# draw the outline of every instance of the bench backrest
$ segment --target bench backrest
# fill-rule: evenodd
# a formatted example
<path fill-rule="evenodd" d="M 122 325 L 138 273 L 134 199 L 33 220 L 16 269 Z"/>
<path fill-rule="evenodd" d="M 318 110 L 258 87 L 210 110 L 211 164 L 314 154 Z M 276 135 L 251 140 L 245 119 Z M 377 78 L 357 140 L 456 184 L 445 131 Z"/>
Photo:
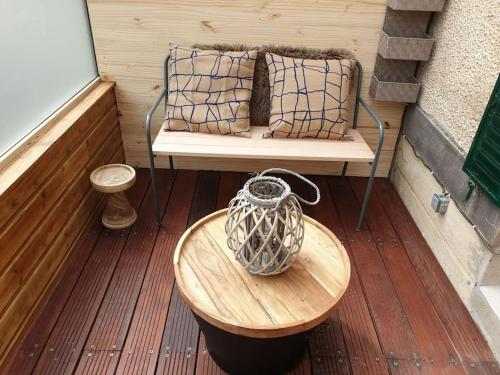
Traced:
<path fill-rule="evenodd" d="M 352 103 L 353 107 L 351 121 L 352 128 L 356 128 L 357 124 L 357 116 L 359 104 L 359 98 L 362 75 L 362 69 L 360 64 L 352 53 L 344 49 L 324 49 L 302 48 L 286 46 L 278 46 L 268 45 L 260 47 L 247 46 L 239 44 L 234 45 L 224 44 L 213 44 L 209 45 L 201 44 L 196 44 L 192 47 L 204 50 L 232 51 L 259 50 L 257 57 L 254 73 L 252 96 L 250 103 L 250 121 L 251 125 L 258 125 L 267 126 L 269 122 L 271 104 L 270 99 L 269 73 L 264 53 L 268 52 L 288 57 L 296 58 L 326 60 L 343 59 L 352 59 L 356 60 L 356 68 L 352 82 L 354 86 L 352 92 L 354 96 Z M 165 87 L 168 87 L 168 56 L 165 62 Z"/>

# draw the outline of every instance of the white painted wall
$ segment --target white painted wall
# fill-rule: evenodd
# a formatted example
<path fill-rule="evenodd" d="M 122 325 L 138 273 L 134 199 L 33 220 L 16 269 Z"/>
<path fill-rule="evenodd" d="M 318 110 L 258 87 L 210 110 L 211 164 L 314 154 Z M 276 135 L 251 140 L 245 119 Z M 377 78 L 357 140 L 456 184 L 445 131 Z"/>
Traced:
<path fill-rule="evenodd" d="M 422 64 L 418 76 L 422 83 L 422 89 L 418 104 L 435 126 L 450 139 L 464 155 L 468 152 L 500 71 L 500 0 L 447 0 L 444 11 L 435 15 L 430 33 L 436 40 L 430 61 Z M 490 251 L 452 199 L 446 214 L 435 213 L 431 207 L 432 194 L 441 192 L 442 188 L 422 161 L 417 157 L 408 141 L 404 137 L 399 144 L 391 173 L 391 180 L 444 271 L 497 355 L 500 359 L 500 319 L 483 291 L 500 288 L 500 256 Z M 459 171 L 463 165 L 449 165 L 453 169 Z"/>
<path fill-rule="evenodd" d="M 418 104 L 438 126 L 454 140 L 464 154 L 468 152 L 500 70 L 500 0 L 447 0 L 444 11 L 435 15 L 430 34 L 437 38 L 430 61 L 423 64 L 419 77 L 422 83 L 422 89 Z"/>
<path fill-rule="evenodd" d="M 452 199 L 445 215 L 437 213 L 431 209 L 431 198 L 433 193 L 441 192 L 441 186 L 421 160 L 416 156 L 412 147 L 406 139 L 402 138 L 399 144 L 391 173 L 391 179 L 398 193 L 450 281 L 481 330 L 495 354 L 496 358 L 500 360 L 500 322 L 497 302 L 494 307 L 487 298 L 496 298 L 500 293 L 500 255 L 492 252 L 488 249 L 467 219 L 462 214 Z M 484 294 L 486 289 L 490 295 Z"/>
<path fill-rule="evenodd" d="M 431 207 L 432 194 L 442 192 L 441 186 L 428 169 L 415 154 L 412 147 L 404 137 L 399 144 L 392 172 L 392 182 L 443 269 L 466 306 L 471 310 L 471 297 L 477 282 L 482 278 L 486 268 L 493 254 L 484 244 L 472 226 L 459 210 L 452 199 L 445 215 L 433 211 Z M 494 275 L 490 275 L 490 280 L 493 281 Z M 500 281 L 499 273 L 496 281 Z"/>
<path fill-rule="evenodd" d="M 0 156 L 37 126 L 97 76 L 96 65 L 85 0 L 0 0 L 0 112 L 1 116 L 0 131 Z"/>

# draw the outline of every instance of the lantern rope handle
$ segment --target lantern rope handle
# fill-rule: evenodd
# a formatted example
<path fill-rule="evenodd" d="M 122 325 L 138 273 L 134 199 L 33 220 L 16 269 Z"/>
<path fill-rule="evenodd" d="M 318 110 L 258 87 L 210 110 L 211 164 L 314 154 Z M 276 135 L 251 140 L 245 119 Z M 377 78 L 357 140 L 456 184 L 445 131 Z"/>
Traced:
<path fill-rule="evenodd" d="M 305 199 L 301 197 L 297 194 L 292 192 L 282 197 L 278 203 L 277 206 L 286 198 L 291 195 L 295 196 L 299 201 L 308 205 L 315 205 L 319 202 L 321 197 L 319 188 L 313 182 L 301 175 L 295 172 L 286 169 L 280 168 L 272 168 L 265 170 L 258 174 L 259 177 L 264 175 L 268 173 L 273 173 L 277 172 L 286 173 L 294 176 L 311 186 L 315 190 L 316 194 L 316 199 L 312 202 Z"/>

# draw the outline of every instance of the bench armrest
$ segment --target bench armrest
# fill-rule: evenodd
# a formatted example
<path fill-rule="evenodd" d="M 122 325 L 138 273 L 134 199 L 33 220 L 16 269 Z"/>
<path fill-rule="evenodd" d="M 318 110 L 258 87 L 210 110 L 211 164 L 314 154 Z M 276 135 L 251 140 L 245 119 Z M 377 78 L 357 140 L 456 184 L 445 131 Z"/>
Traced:
<path fill-rule="evenodd" d="M 166 97 L 167 91 L 165 88 L 160 95 L 156 100 L 152 107 L 147 114 L 145 124 L 146 134 L 150 136 L 151 121 L 154 113 L 164 98 Z"/>
<path fill-rule="evenodd" d="M 168 53 L 164 61 L 164 89 L 151 108 L 147 114 L 146 118 L 145 127 L 147 140 L 149 149 L 151 150 L 151 137 L 150 132 L 152 117 L 154 113 L 163 99 L 165 98 L 165 109 L 166 109 L 168 90 L 168 64 L 170 59 L 170 55 Z"/>
<path fill-rule="evenodd" d="M 360 97 L 358 99 L 360 104 L 363 106 L 370 116 L 373 119 L 379 130 L 379 138 L 376 150 L 374 162 L 377 163 L 380 156 L 384 139 L 384 124 L 380 118 L 378 116 L 370 105 L 364 100 Z"/>
<path fill-rule="evenodd" d="M 156 188 L 157 185 L 156 182 L 154 158 L 152 147 L 150 129 L 151 131 L 151 123 L 153 115 L 157 108 L 164 98 L 166 98 L 168 90 L 169 89 L 165 88 L 160 95 L 156 100 L 152 107 L 147 114 L 145 124 L 148 157 L 150 166 L 151 180 L 152 189 L 154 205 L 155 209 L 155 219 L 157 224 L 160 225 L 161 223 L 161 213 L 159 207 L 159 201 L 158 194 Z"/>

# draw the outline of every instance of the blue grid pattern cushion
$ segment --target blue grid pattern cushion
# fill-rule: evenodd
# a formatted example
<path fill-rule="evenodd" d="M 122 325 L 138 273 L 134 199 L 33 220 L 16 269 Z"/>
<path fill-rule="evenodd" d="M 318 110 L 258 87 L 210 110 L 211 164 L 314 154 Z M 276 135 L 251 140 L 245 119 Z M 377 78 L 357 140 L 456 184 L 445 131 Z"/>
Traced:
<path fill-rule="evenodd" d="M 201 50 L 175 46 L 170 50 L 169 73 L 169 89 L 168 100 L 164 130 L 172 130 L 211 133 L 216 134 L 249 136 L 250 122 L 249 104 L 252 91 L 254 67 L 258 51 L 246 51 L 238 52 L 210 50 Z"/>
<path fill-rule="evenodd" d="M 267 138 L 306 138 L 306 137 L 341 140 L 351 138 L 346 135 L 349 118 L 348 104 L 353 70 L 356 62 L 350 59 L 338 60 L 314 60 L 286 57 L 266 52 L 266 60 L 269 71 L 271 107 L 269 129 L 263 135 Z"/>

